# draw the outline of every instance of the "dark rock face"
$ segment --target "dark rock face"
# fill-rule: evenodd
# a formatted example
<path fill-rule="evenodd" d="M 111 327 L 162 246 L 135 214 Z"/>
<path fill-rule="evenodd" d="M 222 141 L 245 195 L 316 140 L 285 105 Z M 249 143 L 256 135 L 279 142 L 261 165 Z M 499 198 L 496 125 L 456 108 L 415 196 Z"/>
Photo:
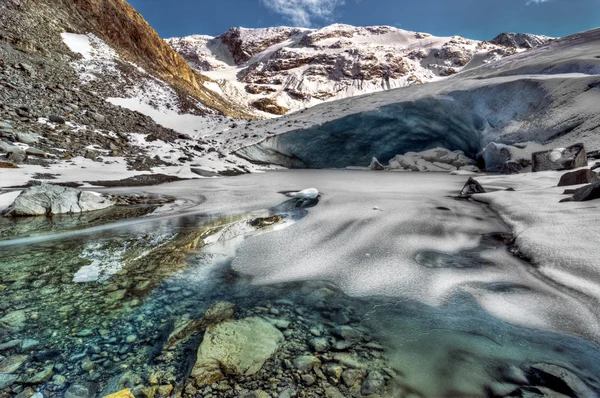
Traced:
<path fill-rule="evenodd" d="M 473 194 L 486 193 L 485 189 L 474 179 L 470 177 L 461 191 L 460 194 L 461 197 L 465 197 L 469 196 Z"/>
<path fill-rule="evenodd" d="M 584 184 L 592 183 L 600 181 L 600 179 L 596 173 L 591 170 L 587 169 L 583 169 L 572 172 L 567 173 L 562 176 L 557 186 L 566 186 Z"/>
<path fill-rule="evenodd" d="M 553 40 L 552 38 L 545 36 L 529 34 L 519 33 L 502 33 L 490 41 L 493 44 L 521 49 L 529 49 L 541 46 Z"/>
<path fill-rule="evenodd" d="M 575 190 L 572 198 L 567 198 L 560 201 L 560 202 L 579 201 L 587 201 L 596 199 L 600 199 L 600 181 L 594 183 Z"/>
<path fill-rule="evenodd" d="M 567 170 L 587 166 L 587 156 L 584 145 L 580 143 L 568 147 L 536 152 L 532 154 L 532 171 L 563 170 Z"/>

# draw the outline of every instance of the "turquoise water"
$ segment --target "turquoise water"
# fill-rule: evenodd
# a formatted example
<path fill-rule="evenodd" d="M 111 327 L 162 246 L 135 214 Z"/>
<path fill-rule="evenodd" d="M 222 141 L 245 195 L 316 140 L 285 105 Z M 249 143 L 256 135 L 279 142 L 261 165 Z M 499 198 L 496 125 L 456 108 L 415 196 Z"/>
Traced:
<path fill-rule="evenodd" d="M 524 294 L 522 318 L 537 315 L 528 312 L 527 301 L 538 286 L 522 278 L 520 284 L 508 277 L 467 282 L 468 288 L 453 289 L 435 301 L 411 293 L 365 290 L 357 294 L 352 284 L 326 277 L 298 273 L 288 258 L 263 250 L 263 264 L 278 264 L 286 278 L 269 279 L 255 269 L 252 256 L 267 240 L 276 245 L 289 234 L 295 235 L 298 246 L 305 243 L 299 236 L 328 209 L 337 204 L 338 190 L 319 187 L 324 194 L 319 202 L 300 207 L 281 196 L 281 205 L 266 206 L 250 212 L 207 214 L 199 207 L 197 213 L 164 215 L 115 222 L 111 219 L 87 229 L 85 224 L 72 224 L 68 233 L 57 234 L 54 229 L 32 234 L 30 227 L 22 239 L 0 242 L 0 348 L 0 370 L 6 366 L 0 380 L 4 396 L 13 396 L 22 391 L 41 391 L 47 396 L 63 396 L 73 385 L 84 385 L 99 396 L 130 387 L 138 394 L 150 385 L 172 386 L 174 393 L 184 391 L 203 334 L 195 334 L 171 348 L 167 342 L 172 331 L 189 319 L 199 319 L 215 301 L 229 301 L 236 305 L 236 317 L 258 316 L 291 324 L 283 329 L 286 340 L 279 353 L 265 364 L 261 373 L 248 377 L 234 377 L 193 393 L 197 396 L 240 396 L 240 391 L 261 389 L 276 397 L 291 389 L 309 396 L 324 396 L 324 385 L 335 385 L 344 396 L 360 396 L 360 391 L 326 375 L 309 387 L 288 364 L 295 356 L 315 354 L 308 341 L 319 334 L 337 344 L 334 328 L 345 325 L 358 329 L 363 340 L 347 347 L 342 344 L 318 353 L 324 371 L 329 365 L 341 363 L 345 368 L 360 368 L 366 374 L 376 369 L 385 375 L 386 387 L 380 396 L 484 396 L 558 391 L 566 396 L 594 396 L 600 389 L 600 349 L 594 340 L 557 327 L 539 328 L 493 316 L 478 300 L 481 291 L 496 296 Z M 479 234 L 478 243 L 453 252 L 421 249 L 415 257 L 415 264 L 429 272 L 488 272 L 500 266 L 491 252 L 508 253 L 504 243 L 486 231 L 469 227 L 473 235 Z M 553 364 L 568 372 L 570 382 L 561 381 L 535 369 L 538 363 Z M 283 220 L 259 229 L 249 227 L 249 221 L 275 214 L 283 216 Z M 471 203 L 450 203 L 446 206 L 473 206 L 478 223 L 493 215 Z M 434 278 L 423 280 L 420 292 L 426 295 Z M 488 226 L 505 234 L 497 220 L 489 220 Z M 305 188 L 307 174 L 299 174 L 298 188 Z M 285 241 L 284 251 L 294 254 L 293 241 Z M 293 181 L 296 175 L 280 173 L 277 177 Z M 7 360 L 23 362 L 17 369 L 11 369 Z M 332 266 L 327 262 L 311 264 L 315 268 Z M 396 273 L 409 275 L 399 263 Z M 502 273 L 520 272 L 506 267 Z M 240 261 L 248 257 L 247 269 Z"/>

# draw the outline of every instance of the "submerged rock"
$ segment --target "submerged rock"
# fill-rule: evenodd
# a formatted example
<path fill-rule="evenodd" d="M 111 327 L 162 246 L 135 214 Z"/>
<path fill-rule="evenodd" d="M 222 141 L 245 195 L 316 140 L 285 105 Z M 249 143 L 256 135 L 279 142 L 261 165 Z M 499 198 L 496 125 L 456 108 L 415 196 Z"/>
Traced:
<path fill-rule="evenodd" d="M 19 195 L 5 213 L 8 216 L 30 216 L 81 213 L 91 211 L 104 209 L 114 205 L 115 201 L 99 193 L 87 191 L 83 191 L 78 189 L 48 184 L 41 184 L 27 189 Z"/>
<path fill-rule="evenodd" d="M 596 173 L 591 170 L 587 169 L 583 169 L 564 174 L 559 181 L 558 186 L 565 186 L 585 184 L 592 183 L 600 181 L 600 179 Z"/>
<path fill-rule="evenodd" d="M 532 171 L 536 172 L 550 170 L 567 170 L 587 166 L 587 155 L 583 144 L 579 143 L 565 148 L 558 148 L 550 150 L 536 152 L 532 154 Z"/>
<path fill-rule="evenodd" d="M 240 320 L 228 321 L 212 325 L 207 328 L 197 354 L 197 361 L 192 373 L 198 385 L 205 385 L 211 379 L 218 379 L 217 368 L 229 375 L 248 376 L 257 373 L 263 365 L 279 348 L 284 340 L 283 334 L 275 327 L 263 319 L 256 317 L 252 317 Z M 211 373 L 212 377 L 207 377 L 205 372 L 200 372 L 199 369 L 206 369 L 211 362 L 214 366 L 214 361 L 218 361 Z"/>

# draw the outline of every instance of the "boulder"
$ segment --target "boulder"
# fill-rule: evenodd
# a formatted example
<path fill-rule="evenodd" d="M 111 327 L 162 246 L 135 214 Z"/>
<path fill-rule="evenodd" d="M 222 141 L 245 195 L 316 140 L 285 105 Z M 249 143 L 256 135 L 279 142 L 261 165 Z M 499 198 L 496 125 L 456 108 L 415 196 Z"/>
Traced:
<path fill-rule="evenodd" d="M 467 197 L 473 194 L 475 194 L 486 193 L 485 189 L 474 179 L 470 177 L 465 184 L 463 188 L 460 193 L 461 198 L 462 197 Z"/>
<path fill-rule="evenodd" d="M 300 356 L 294 359 L 294 367 L 299 370 L 304 372 L 308 372 L 315 368 L 319 367 L 321 364 L 320 360 L 314 356 L 308 355 Z"/>
<path fill-rule="evenodd" d="M 379 171 L 381 170 L 385 170 L 385 167 L 379 162 L 377 158 L 373 157 L 370 164 L 369 169 L 375 171 L 375 170 Z"/>
<path fill-rule="evenodd" d="M 381 394 L 385 386 L 385 381 L 384 377 L 380 372 L 374 371 L 370 371 L 362 384 L 361 389 L 361 394 L 366 396 L 374 394 Z"/>
<path fill-rule="evenodd" d="M 258 373 L 263 365 L 279 348 L 284 340 L 283 334 L 273 325 L 261 318 L 256 317 L 244 318 L 246 319 L 228 321 L 209 326 L 206 330 L 198 351 L 196 364 L 193 371 L 198 385 L 198 379 L 201 374 L 198 370 L 206 367 L 209 362 L 217 362 L 213 373 L 217 374 L 217 369 L 227 375 L 248 376 Z"/>
<path fill-rule="evenodd" d="M 585 186 L 575 190 L 573 194 L 573 197 L 564 199 L 559 202 L 580 201 L 587 201 L 596 199 L 600 199 L 600 181 Z"/>
<path fill-rule="evenodd" d="M 40 138 L 40 136 L 34 134 L 28 133 L 16 133 L 16 138 L 19 142 L 30 145 L 39 142 Z"/>
<path fill-rule="evenodd" d="M 55 115 L 49 115 L 48 119 L 50 122 L 58 124 L 63 125 L 66 123 L 65 119 L 59 116 Z"/>
<path fill-rule="evenodd" d="M 550 150 L 536 152 L 532 154 L 532 171 L 534 172 L 550 170 L 568 170 L 587 166 L 587 155 L 583 144 L 579 143 L 565 148 L 558 148 Z"/>
<path fill-rule="evenodd" d="M 9 151 L 8 160 L 14 163 L 20 163 L 24 162 L 27 158 L 27 156 L 26 152 L 19 148 L 15 147 L 14 148 L 10 153 Z"/>
<path fill-rule="evenodd" d="M 567 173 L 562 176 L 558 184 L 559 187 L 564 186 L 576 185 L 592 183 L 600 181 L 600 179 L 597 174 L 593 171 L 588 169 L 583 169 Z"/>
<path fill-rule="evenodd" d="M 115 201 L 99 193 L 88 191 L 84 191 L 74 188 L 65 187 L 48 184 L 41 184 L 24 190 L 15 200 L 5 213 L 8 216 L 30 216 L 81 213 L 91 211 L 104 209 L 114 205 Z"/>

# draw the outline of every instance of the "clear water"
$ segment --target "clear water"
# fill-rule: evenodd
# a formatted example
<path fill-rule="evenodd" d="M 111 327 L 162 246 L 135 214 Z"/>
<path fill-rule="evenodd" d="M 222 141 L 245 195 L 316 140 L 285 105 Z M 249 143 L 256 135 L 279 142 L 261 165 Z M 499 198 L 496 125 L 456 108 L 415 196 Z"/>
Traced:
<path fill-rule="evenodd" d="M 308 330 L 347 323 L 364 329 L 378 348 L 357 347 L 350 353 L 374 366 L 391 368 L 390 396 L 486 396 L 499 385 L 515 389 L 532 384 L 532 380 L 517 380 L 535 363 L 557 364 L 578 377 L 591 395 L 600 390 L 600 352 L 595 326 L 598 322 L 591 301 L 572 295 L 537 275 L 532 267 L 509 254 L 503 243 L 489 234 L 509 232 L 486 207 L 449 198 L 460 189 L 465 177 L 340 171 L 300 171 L 178 183 L 147 189 L 182 197 L 186 206 L 117 222 L 109 217 L 89 223 L 88 219 L 67 223 L 68 228 L 31 227 L 32 220 L 3 227 L 5 240 L 0 241 L 0 343 L 28 339 L 39 342 L 27 350 L 20 345 L 0 351 L 0 357 L 26 356 L 26 361 L 15 373 L 20 377 L 3 391 L 8 396 L 30 387 L 49 396 L 62 396 L 71 384 L 93 382 L 100 393 L 114 392 L 117 388 L 149 385 L 150 374 L 159 374 L 159 384 L 182 385 L 194 360 L 198 341 L 167 351 L 164 337 L 184 320 L 199 318 L 215 300 L 233 301 L 239 316 L 255 315 L 292 320 L 288 351 L 293 355 L 310 354 Z M 323 194 L 315 208 L 297 208 L 276 192 L 315 186 Z M 298 382 L 287 378 L 282 356 L 265 365 L 268 371 L 255 377 L 279 377 L 271 392 L 275 395 Z M 248 220 L 273 214 L 284 214 L 284 223 L 256 231 L 247 227 Z M 51 366 L 53 374 L 38 383 L 29 383 L 31 377 Z M 213 392 L 213 396 L 236 396 L 232 391 Z M 256 380 L 233 380 L 242 387 Z"/>

